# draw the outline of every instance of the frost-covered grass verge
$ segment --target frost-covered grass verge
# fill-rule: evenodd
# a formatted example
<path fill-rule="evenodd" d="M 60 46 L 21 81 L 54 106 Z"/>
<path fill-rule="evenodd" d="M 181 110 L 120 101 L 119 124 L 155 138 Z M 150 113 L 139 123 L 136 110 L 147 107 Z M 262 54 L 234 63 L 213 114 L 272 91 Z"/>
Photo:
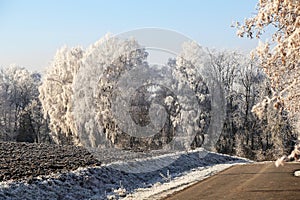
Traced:
<path fill-rule="evenodd" d="M 134 200 L 134 199 L 138 200 L 147 199 L 151 200 L 160 199 L 172 194 L 175 192 L 182 190 L 196 183 L 209 177 L 234 165 L 240 164 L 244 164 L 245 163 L 233 162 L 232 163 L 224 164 L 217 164 L 212 166 L 196 168 L 182 174 L 182 176 L 176 177 L 168 182 L 163 183 L 159 182 L 155 183 L 152 187 L 148 188 L 141 188 L 137 189 L 132 193 L 127 195 L 124 199 L 129 200 Z"/>
<path fill-rule="evenodd" d="M 233 164 L 250 162 L 248 160 L 236 157 L 232 157 L 225 155 L 207 152 L 200 150 L 177 154 L 170 154 L 162 156 L 156 156 L 149 159 L 143 159 L 133 162 L 116 162 L 97 167 L 80 168 L 76 170 L 67 173 L 55 174 L 48 176 L 41 176 L 28 180 L 0 182 L 0 199 L 92 199 L 103 199 L 134 198 L 136 199 L 151 198 L 158 195 L 163 191 L 178 189 L 202 179 Z M 123 169 L 127 171 L 131 166 L 136 167 L 137 162 L 145 167 L 149 166 L 148 172 L 132 173 L 126 172 L 118 169 Z M 174 157 L 178 158 L 172 163 L 159 169 L 158 168 L 165 159 L 173 159 Z M 155 192 L 147 196 L 147 191 L 151 190 L 155 188 Z M 194 178 L 181 178 L 186 176 Z M 205 152 L 205 157 L 201 156 Z M 150 170 L 153 166 L 154 171 Z M 149 165 L 150 160 L 152 164 Z"/>

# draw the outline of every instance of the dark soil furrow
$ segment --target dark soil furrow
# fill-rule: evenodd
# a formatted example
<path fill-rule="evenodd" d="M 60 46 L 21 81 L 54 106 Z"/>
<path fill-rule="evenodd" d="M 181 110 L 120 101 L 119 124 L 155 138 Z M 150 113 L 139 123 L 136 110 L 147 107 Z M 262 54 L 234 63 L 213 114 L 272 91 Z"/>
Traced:
<path fill-rule="evenodd" d="M 80 167 L 89 166 L 97 166 L 101 164 L 91 153 L 82 147 L 70 146 L 53 145 L 47 144 L 25 143 L 0 142 L 0 181 L 4 181 L 12 179 L 16 180 L 26 178 L 30 178 L 35 177 L 39 175 L 48 175 L 52 173 L 65 172 L 76 169 Z"/>

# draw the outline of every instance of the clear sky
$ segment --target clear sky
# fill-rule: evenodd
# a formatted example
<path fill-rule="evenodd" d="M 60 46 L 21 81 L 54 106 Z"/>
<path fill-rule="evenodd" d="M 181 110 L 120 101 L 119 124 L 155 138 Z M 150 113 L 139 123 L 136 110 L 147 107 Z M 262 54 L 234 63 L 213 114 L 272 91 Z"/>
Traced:
<path fill-rule="evenodd" d="M 197 41 L 200 45 L 211 48 L 228 49 L 236 49 L 247 53 L 257 45 L 257 40 L 252 40 L 239 38 L 235 35 L 236 29 L 230 27 L 232 21 L 243 21 L 244 18 L 252 16 L 255 12 L 256 0 L 108 0 L 104 1 L 98 0 L 0 0 L 0 66 L 6 66 L 13 63 L 26 67 L 31 70 L 43 71 L 44 68 L 49 65 L 57 49 L 64 45 L 71 47 L 76 46 L 81 46 L 86 47 L 99 39 L 108 32 L 115 34 L 134 29 L 146 27 L 154 27 L 170 29 L 177 31 Z"/>

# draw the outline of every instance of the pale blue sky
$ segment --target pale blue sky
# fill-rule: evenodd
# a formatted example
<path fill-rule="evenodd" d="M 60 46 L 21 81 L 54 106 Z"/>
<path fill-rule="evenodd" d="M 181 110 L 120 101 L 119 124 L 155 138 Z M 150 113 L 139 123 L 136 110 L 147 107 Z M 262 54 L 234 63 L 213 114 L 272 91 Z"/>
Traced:
<path fill-rule="evenodd" d="M 115 34 L 134 29 L 146 27 L 156 27 L 170 29 L 181 33 L 197 41 L 200 45 L 211 48 L 232 49 L 237 49 L 247 53 L 256 46 L 258 41 L 238 38 L 235 34 L 236 30 L 230 27 L 232 21 L 243 21 L 244 18 L 252 16 L 255 12 L 255 8 L 257 1 L 253 0 L 110 0 L 102 1 L 88 0 L 0 0 L 0 66 L 6 66 L 12 63 L 27 67 L 28 69 L 41 71 L 49 64 L 57 49 L 64 45 L 71 46 L 81 46 L 86 47 L 100 38 L 108 32 Z"/>

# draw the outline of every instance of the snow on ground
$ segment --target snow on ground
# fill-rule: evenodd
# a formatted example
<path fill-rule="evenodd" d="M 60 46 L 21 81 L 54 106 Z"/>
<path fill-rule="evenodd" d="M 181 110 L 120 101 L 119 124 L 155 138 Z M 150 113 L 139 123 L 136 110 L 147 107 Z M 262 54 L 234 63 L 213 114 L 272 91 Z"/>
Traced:
<path fill-rule="evenodd" d="M 115 162 L 96 167 L 81 168 L 67 173 L 55 174 L 48 176 L 41 176 L 24 180 L 0 182 L 0 199 L 67 199 L 71 200 L 84 199 L 139 199 L 158 199 L 168 194 L 186 187 L 195 182 L 208 177 L 235 164 L 252 162 L 251 161 L 241 158 L 208 152 L 202 149 L 189 152 L 173 153 L 165 155 L 155 156 L 150 158 L 124 162 Z M 137 165 L 142 166 L 143 171 L 137 171 Z M 174 161 L 170 164 L 169 160 Z M 139 173 L 130 173 L 135 171 Z"/>

